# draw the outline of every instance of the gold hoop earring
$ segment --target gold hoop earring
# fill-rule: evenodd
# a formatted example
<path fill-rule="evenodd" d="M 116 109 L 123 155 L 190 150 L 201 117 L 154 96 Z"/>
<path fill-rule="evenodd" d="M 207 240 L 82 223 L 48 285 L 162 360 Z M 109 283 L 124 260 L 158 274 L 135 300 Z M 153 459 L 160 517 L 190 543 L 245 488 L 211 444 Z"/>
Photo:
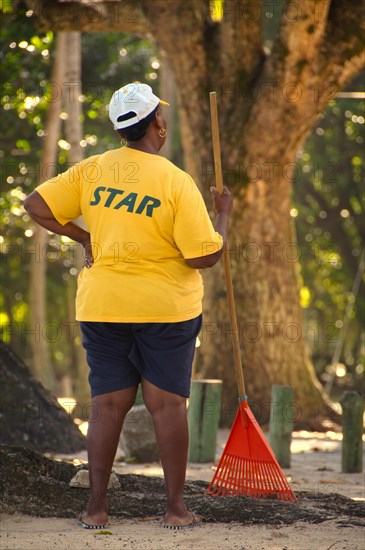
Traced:
<path fill-rule="evenodd" d="M 159 135 L 161 138 L 165 138 L 167 134 L 167 130 L 165 128 L 161 128 L 159 131 Z"/>

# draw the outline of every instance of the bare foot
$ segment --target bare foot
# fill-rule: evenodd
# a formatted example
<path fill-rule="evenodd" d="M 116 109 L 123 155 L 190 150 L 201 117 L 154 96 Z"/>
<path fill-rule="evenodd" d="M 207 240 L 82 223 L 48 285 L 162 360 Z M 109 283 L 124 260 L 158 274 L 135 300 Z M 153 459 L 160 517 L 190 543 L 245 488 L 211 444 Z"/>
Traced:
<path fill-rule="evenodd" d="M 95 526 L 105 526 L 108 521 L 108 500 L 109 499 L 105 498 L 97 501 L 89 501 L 85 511 L 78 518 L 81 525 L 85 528 L 95 528 Z"/>
<path fill-rule="evenodd" d="M 165 528 L 174 529 L 182 529 L 190 527 L 193 527 L 202 522 L 202 517 L 189 511 L 188 510 L 184 516 L 180 516 L 168 513 L 166 515 L 164 520 L 161 525 Z"/>

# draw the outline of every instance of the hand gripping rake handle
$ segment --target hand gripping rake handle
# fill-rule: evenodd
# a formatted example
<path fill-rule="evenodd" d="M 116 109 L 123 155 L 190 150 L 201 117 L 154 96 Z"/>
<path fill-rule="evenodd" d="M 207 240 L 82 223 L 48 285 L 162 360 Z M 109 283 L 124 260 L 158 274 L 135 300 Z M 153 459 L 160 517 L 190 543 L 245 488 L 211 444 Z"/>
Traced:
<path fill-rule="evenodd" d="M 239 401 L 246 401 L 247 399 L 243 374 L 239 336 L 234 296 L 229 254 L 226 246 L 223 253 L 225 277 L 231 328 L 234 358 L 239 397 Z M 216 92 L 210 92 L 210 105 L 214 160 L 216 187 L 219 193 L 223 193 L 223 185 L 220 143 Z"/>

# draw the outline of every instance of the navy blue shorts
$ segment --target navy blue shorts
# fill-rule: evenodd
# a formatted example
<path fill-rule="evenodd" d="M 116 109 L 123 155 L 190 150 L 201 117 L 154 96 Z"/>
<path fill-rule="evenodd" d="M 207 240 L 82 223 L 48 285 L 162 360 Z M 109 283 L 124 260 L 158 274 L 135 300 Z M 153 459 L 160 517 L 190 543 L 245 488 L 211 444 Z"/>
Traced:
<path fill-rule="evenodd" d="M 89 376 L 92 397 L 99 395 L 124 389 L 138 385 L 142 377 L 163 390 L 183 396 L 188 397 L 190 393 L 191 372 L 196 340 L 202 326 L 202 314 L 196 318 L 188 321 L 172 323 L 123 323 L 101 322 L 80 322 L 82 334 L 82 341 L 87 353 L 87 361 L 90 369 Z"/>

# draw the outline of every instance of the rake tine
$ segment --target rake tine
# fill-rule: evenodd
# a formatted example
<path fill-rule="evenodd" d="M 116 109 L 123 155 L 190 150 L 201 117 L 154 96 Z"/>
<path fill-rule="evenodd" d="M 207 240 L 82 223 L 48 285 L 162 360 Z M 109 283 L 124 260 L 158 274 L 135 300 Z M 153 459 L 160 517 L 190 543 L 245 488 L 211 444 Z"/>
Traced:
<path fill-rule="evenodd" d="M 244 460 L 243 463 L 243 473 L 242 486 L 242 490 L 243 494 L 247 496 L 247 478 L 248 474 L 247 467 L 247 460 Z"/>
<path fill-rule="evenodd" d="M 257 469 L 256 462 L 254 461 L 252 461 L 253 482 L 254 490 L 255 497 L 259 496 L 258 495 L 257 492 L 258 494 L 259 479 L 257 473 Z"/>
<path fill-rule="evenodd" d="M 227 455 L 226 468 L 225 466 L 224 477 L 224 493 L 226 496 L 229 492 L 230 480 L 230 471 L 232 464 L 232 457 L 229 455 Z"/>
<path fill-rule="evenodd" d="M 271 481 L 273 489 L 273 491 L 280 499 L 280 493 L 282 482 L 279 475 L 275 464 L 274 464 L 269 467 L 269 464 L 268 467 L 268 476 Z"/>
<path fill-rule="evenodd" d="M 260 478 L 261 482 L 260 487 L 260 495 L 258 496 L 262 496 L 266 494 L 267 490 L 265 475 L 265 471 L 264 466 L 265 466 L 263 462 L 260 462 L 258 465 L 259 470 L 260 474 Z"/>
<path fill-rule="evenodd" d="M 237 457 L 236 462 L 235 474 L 234 479 L 234 489 L 233 493 L 234 495 L 238 495 L 239 493 L 239 489 L 240 471 L 240 462 L 241 462 L 239 457 Z"/>
<path fill-rule="evenodd" d="M 251 478 L 251 462 L 249 458 L 247 461 L 247 471 L 246 488 L 248 496 L 251 496 L 251 487 L 252 483 Z"/>
<path fill-rule="evenodd" d="M 272 483 L 273 488 L 273 492 L 280 496 L 281 481 L 276 468 L 275 464 L 270 467 L 272 468 L 268 468 L 268 476 Z"/>
<path fill-rule="evenodd" d="M 230 481 L 229 474 L 232 464 L 232 457 L 231 455 L 227 455 L 227 459 L 225 467 L 224 472 L 222 472 L 222 477 L 224 473 L 224 489 L 223 494 L 225 495 L 229 493 Z"/>
<path fill-rule="evenodd" d="M 270 476 L 268 466 L 266 462 L 264 463 L 263 464 L 263 469 L 266 482 L 267 492 L 267 494 L 271 494 L 276 491 L 275 490 L 274 483 L 272 477 Z"/>
<path fill-rule="evenodd" d="M 248 493 L 250 497 L 253 496 L 252 491 L 253 482 L 252 478 L 253 476 L 252 467 L 252 463 L 250 459 L 248 462 L 248 474 L 247 478 L 248 482 L 248 487 L 249 493 Z"/>
<path fill-rule="evenodd" d="M 251 495 L 253 485 L 253 481 L 252 476 L 253 476 L 252 471 L 252 464 L 251 459 L 248 459 L 247 462 L 247 488 Z"/>
<path fill-rule="evenodd" d="M 229 490 L 228 494 L 230 495 L 234 495 L 235 485 L 236 469 L 237 463 L 237 459 L 238 457 L 233 456 L 232 459 L 232 465 L 230 479 Z"/>
<path fill-rule="evenodd" d="M 232 459 L 231 455 L 227 455 L 226 460 L 224 464 L 224 469 L 221 474 L 223 483 L 222 488 L 222 492 L 225 496 L 227 494 L 229 486 L 229 471 L 231 466 L 232 460 Z"/>
<path fill-rule="evenodd" d="M 239 465 L 239 473 L 237 486 L 238 494 L 241 495 L 243 494 L 242 485 L 243 477 L 244 473 L 243 471 L 244 463 L 244 459 L 240 458 Z"/>
<path fill-rule="evenodd" d="M 247 497 L 248 495 L 248 481 L 247 483 L 249 472 L 248 474 L 248 469 L 249 467 L 247 459 L 244 462 L 244 476 L 243 483 L 244 493 Z"/>
<path fill-rule="evenodd" d="M 285 496 L 288 491 L 290 491 L 290 488 L 288 484 L 284 474 L 276 467 L 276 474 L 280 481 L 281 482 L 279 492 L 280 490 L 280 495 L 285 501 Z"/>
<path fill-rule="evenodd" d="M 233 494 L 233 486 L 235 470 L 236 457 L 232 455 L 231 460 L 231 466 L 229 474 L 229 478 L 227 490 L 227 494 L 228 496 L 232 496 Z"/>
<path fill-rule="evenodd" d="M 278 488 L 279 495 L 282 500 L 286 500 L 286 494 L 291 491 L 286 480 L 285 476 L 279 471 L 277 466 L 275 464 L 275 473 L 276 477 L 278 480 L 279 490 Z"/>
<path fill-rule="evenodd" d="M 219 494 L 223 492 L 224 482 L 224 476 L 226 469 L 226 465 L 228 458 L 226 455 L 222 455 L 221 459 L 219 463 L 215 474 L 215 478 L 217 482 L 217 484 L 219 488 Z"/>

